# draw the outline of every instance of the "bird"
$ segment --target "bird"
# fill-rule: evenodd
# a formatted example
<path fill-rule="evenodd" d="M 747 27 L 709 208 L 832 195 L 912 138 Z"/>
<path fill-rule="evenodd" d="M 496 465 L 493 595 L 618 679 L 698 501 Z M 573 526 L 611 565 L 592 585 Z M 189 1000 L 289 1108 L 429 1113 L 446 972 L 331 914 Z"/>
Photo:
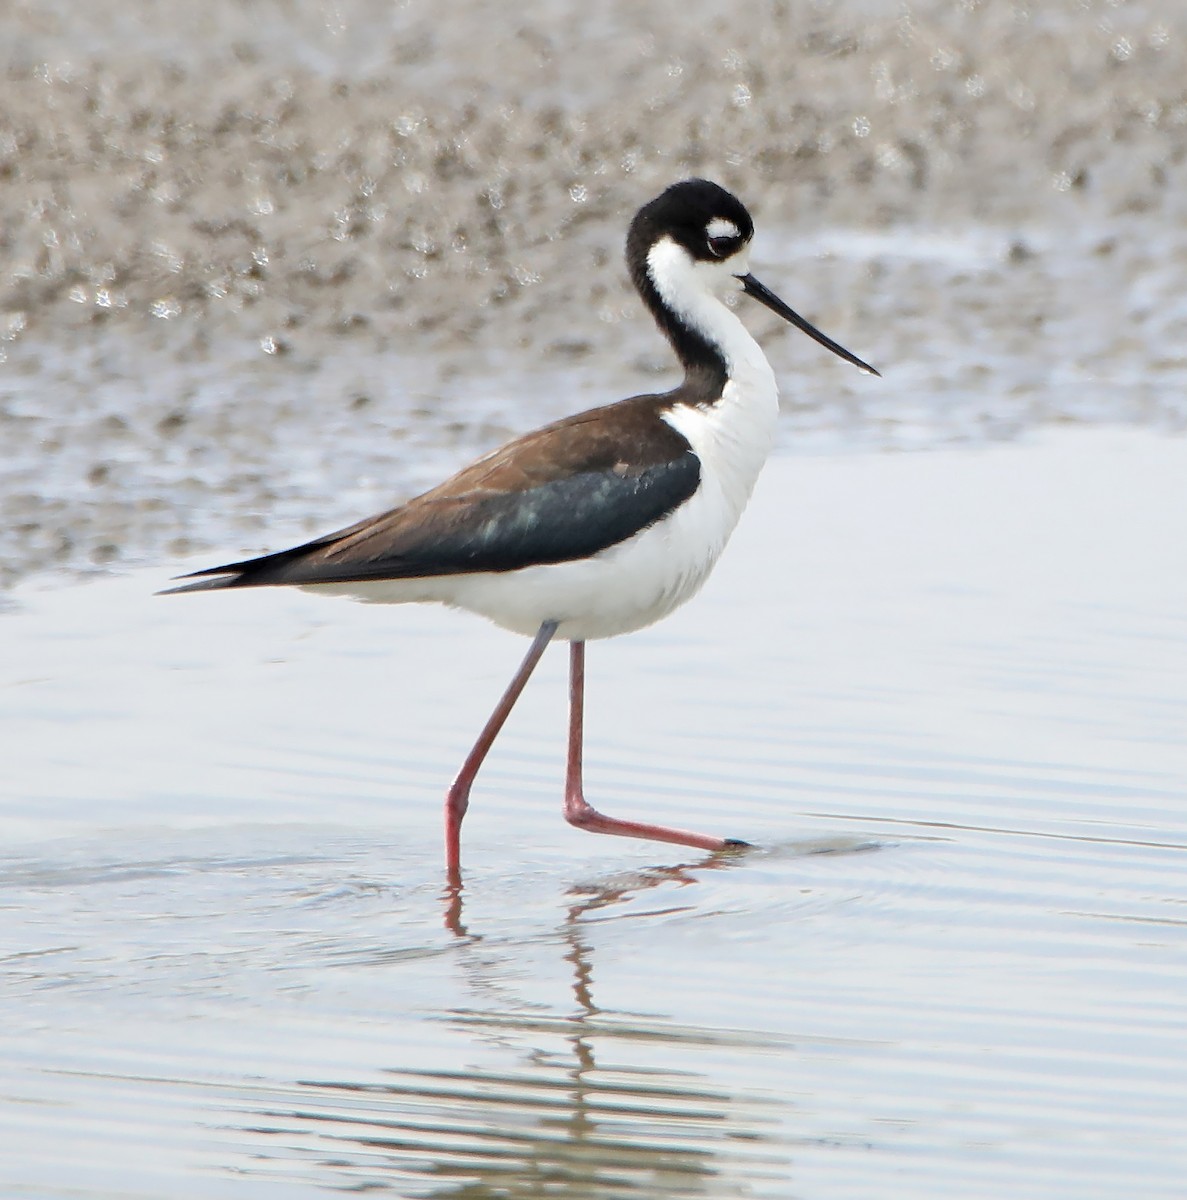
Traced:
<path fill-rule="evenodd" d="M 642 394 L 559 419 L 493 450 L 439 485 L 395 508 L 289 549 L 193 572 L 169 593 L 287 585 L 385 603 L 430 602 L 468 611 L 533 640 L 445 795 L 445 855 L 448 880 L 461 886 L 461 828 L 479 770 L 547 646 L 555 639 L 569 642 L 569 721 L 563 811 L 568 823 L 583 830 L 718 851 L 749 845 L 742 840 L 603 815 L 585 799 L 583 780 L 585 643 L 634 632 L 665 617 L 696 594 L 710 574 L 744 510 L 775 437 L 779 405 L 775 375 L 762 350 L 727 300 L 740 293 L 752 298 L 867 375 L 880 373 L 816 329 L 749 272 L 753 219 L 741 201 L 714 181 L 691 179 L 675 183 L 640 208 L 629 225 L 625 259 L 634 288 L 683 367 L 683 381 L 666 392 Z"/>

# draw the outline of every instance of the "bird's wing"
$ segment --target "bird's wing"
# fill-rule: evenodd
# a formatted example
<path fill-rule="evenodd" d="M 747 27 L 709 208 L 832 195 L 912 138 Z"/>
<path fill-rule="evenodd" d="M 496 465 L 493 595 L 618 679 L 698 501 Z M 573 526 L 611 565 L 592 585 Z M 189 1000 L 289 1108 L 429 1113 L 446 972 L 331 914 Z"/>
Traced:
<path fill-rule="evenodd" d="M 504 571 L 592 556 L 650 526 L 692 495 L 700 480 L 700 462 L 681 434 L 655 417 L 657 397 L 640 397 L 617 404 L 613 432 L 601 419 L 607 410 L 592 410 L 525 435 L 472 464 L 441 485 L 395 509 L 292 549 L 195 573 L 202 580 L 173 591 L 226 587 L 348 582 Z"/>

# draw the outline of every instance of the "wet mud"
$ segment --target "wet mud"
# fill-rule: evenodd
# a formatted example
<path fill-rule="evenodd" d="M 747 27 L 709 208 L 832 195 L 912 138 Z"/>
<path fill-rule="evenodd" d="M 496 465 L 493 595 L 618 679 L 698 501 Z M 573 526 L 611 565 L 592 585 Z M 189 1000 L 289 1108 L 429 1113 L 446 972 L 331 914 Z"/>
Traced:
<path fill-rule="evenodd" d="M 663 0 L 595 6 L 343 2 L 213 3 L 179 8 L 162 2 L 99 10 L 62 2 L 8 6 L 0 49 L 0 576 L 7 581 L 52 565 L 84 570 L 175 557 L 197 547 L 261 548 L 263 526 L 299 534 L 391 502 L 506 434 L 568 411 L 667 383 L 668 359 L 628 288 L 619 247 L 633 208 L 675 178 L 704 173 L 739 191 L 759 219 L 756 266 L 790 301 L 888 374 L 874 393 L 782 333 L 768 341 L 785 386 L 790 442 L 899 446 L 1008 435 L 1051 421 L 1115 420 L 1183 427 L 1187 315 L 1182 296 L 1187 95 L 1180 64 L 1187 17 L 1164 6 L 1098 4 L 1055 12 L 1019 4 L 910 5 L 763 3 L 743 11 Z"/>

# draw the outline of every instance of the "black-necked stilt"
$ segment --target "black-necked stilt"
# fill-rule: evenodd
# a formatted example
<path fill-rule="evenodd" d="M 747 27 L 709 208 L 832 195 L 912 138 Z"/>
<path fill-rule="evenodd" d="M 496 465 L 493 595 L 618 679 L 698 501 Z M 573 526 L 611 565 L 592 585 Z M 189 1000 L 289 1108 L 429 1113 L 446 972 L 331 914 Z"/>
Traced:
<path fill-rule="evenodd" d="M 710 573 L 742 512 L 773 442 L 778 408 L 776 381 L 762 350 L 722 298 L 741 290 L 867 373 L 878 373 L 807 323 L 748 272 L 752 219 L 739 200 L 714 183 L 695 179 L 673 185 L 637 212 L 627 238 L 627 259 L 634 285 L 681 361 L 685 380 L 669 393 L 637 396 L 557 421 L 491 452 L 437 487 L 399 507 L 293 549 L 197 572 L 209 577 L 173 592 L 288 584 L 386 602 L 439 602 L 483 615 L 504 628 L 535 639 L 446 795 L 445 816 L 447 867 L 452 881 L 460 881 L 460 830 L 474 778 L 546 646 L 556 636 L 570 641 L 570 718 L 564 815 L 577 828 L 716 850 L 745 842 L 606 817 L 585 802 L 582 783 L 584 642 L 631 632 L 666 616 L 695 593 Z"/>

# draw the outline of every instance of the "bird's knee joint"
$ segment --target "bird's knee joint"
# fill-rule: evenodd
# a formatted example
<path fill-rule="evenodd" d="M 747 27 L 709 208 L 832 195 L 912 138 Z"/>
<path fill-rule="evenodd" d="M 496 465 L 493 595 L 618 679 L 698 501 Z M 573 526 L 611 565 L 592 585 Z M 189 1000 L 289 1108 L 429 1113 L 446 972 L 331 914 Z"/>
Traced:
<path fill-rule="evenodd" d="M 588 830 L 593 829 L 601 818 L 599 813 L 583 801 L 580 805 L 567 805 L 564 812 L 565 820 L 572 826 L 579 829 Z"/>
<path fill-rule="evenodd" d="M 455 791 L 452 787 L 446 795 L 445 808 L 447 816 L 452 817 L 455 821 L 460 822 L 467 812 L 469 805 L 469 798 L 467 793 L 462 791 Z"/>

